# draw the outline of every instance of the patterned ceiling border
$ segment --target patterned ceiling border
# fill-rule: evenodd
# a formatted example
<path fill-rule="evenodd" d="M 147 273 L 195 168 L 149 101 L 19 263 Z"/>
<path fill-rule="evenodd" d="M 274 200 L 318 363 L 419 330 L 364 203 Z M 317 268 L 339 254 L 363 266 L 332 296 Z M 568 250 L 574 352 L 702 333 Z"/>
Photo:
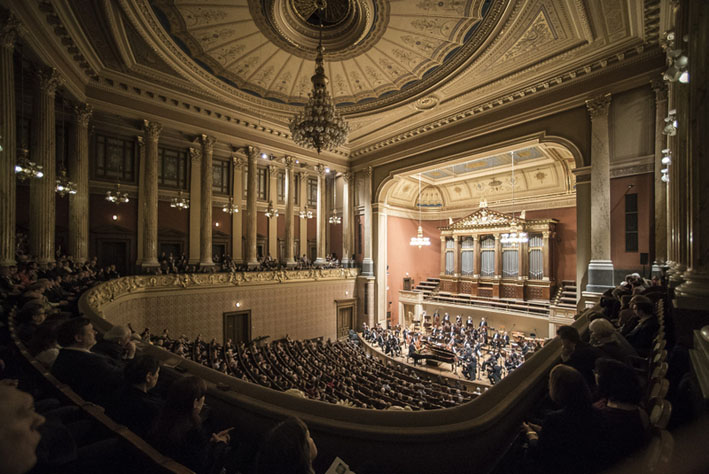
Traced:
<path fill-rule="evenodd" d="M 492 99 L 480 104 L 474 105 L 436 120 L 390 137 L 386 139 L 351 152 L 351 158 L 356 158 L 386 147 L 452 124 L 462 119 L 468 118 L 523 98 L 561 86 L 569 86 L 569 83 L 583 77 L 602 70 L 611 70 L 626 64 L 640 61 L 659 53 L 655 51 L 646 52 L 646 44 L 641 44 L 634 47 L 564 73 L 545 80 L 538 81 L 534 84 Z M 480 90 L 467 92 L 464 96 L 468 96 Z"/>

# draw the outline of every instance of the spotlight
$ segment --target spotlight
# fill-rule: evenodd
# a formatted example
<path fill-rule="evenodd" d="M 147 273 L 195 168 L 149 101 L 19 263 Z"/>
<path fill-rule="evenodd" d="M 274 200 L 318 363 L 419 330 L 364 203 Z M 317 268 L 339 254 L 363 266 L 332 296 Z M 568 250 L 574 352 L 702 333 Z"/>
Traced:
<path fill-rule="evenodd" d="M 269 156 L 265 153 L 262 153 L 261 156 L 263 159 L 267 159 L 268 157 Z"/>
<path fill-rule="evenodd" d="M 664 165 L 668 165 L 671 164 L 671 151 L 668 149 L 664 149 L 662 150 L 663 156 L 660 162 Z"/>
<path fill-rule="evenodd" d="M 113 221 L 117 221 L 118 220 L 118 216 L 114 214 L 113 216 L 112 214 L 112 219 Z"/>
<path fill-rule="evenodd" d="M 663 174 L 661 178 L 661 181 L 667 183 L 669 183 L 669 176 L 667 174 Z"/>
<path fill-rule="evenodd" d="M 325 169 L 325 173 L 328 174 L 330 173 L 330 169 L 326 167 Z"/>
<path fill-rule="evenodd" d="M 663 168 L 662 170 L 661 168 L 661 172 L 664 176 L 665 175 L 668 173 L 668 169 L 667 168 Z"/>
<path fill-rule="evenodd" d="M 689 74 L 688 70 L 686 70 L 682 72 L 678 79 L 679 82 L 685 84 L 689 83 Z"/>

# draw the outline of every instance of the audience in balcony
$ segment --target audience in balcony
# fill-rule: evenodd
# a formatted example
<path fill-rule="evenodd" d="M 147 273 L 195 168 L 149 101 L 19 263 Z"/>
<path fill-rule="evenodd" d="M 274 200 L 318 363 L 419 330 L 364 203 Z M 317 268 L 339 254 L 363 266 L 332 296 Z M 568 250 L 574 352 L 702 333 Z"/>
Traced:
<path fill-rule="evenodd" d="M 289 418 L 272 428 L 263 442 L 256 459 L 256 474 L 270 474 L 274 473 L 285 474 L 314 474 L 312 463 L 317 455 L 317 448 L 304 422 L 298 418 Z"/>
<path fill-rule="evenodd" d="M 625 362 L 634 357 L 638 357 L 636 350 L 630 345 L 623 335 L 620 334 L 610 321 L 604 318 L 592 320 L 589 326 L 590 334 L 590 344 L 604 352 L 606 356 L 620 361 Z"/>
<path fill-rule="evenodd" d="M 625 334 L 626 339 L 635 349 L 641 357 L 647 357 L 652 349 L 653 340 L 659 328 L 659 323 L 656 315 L 654 311 L 654 304 L 648 297 L 641 295 L 635 295 L 631 301 L 631 307 L 635 313 L 634 324 L 631 330 Z"/>
<path fill-rule="evenodd" d="M 562 342 L 562 351 L 561 356 L 563 363 L 576 369 L 584 378 L 588 386 L 591 390 L 595 389 L 595 378 L 593 372 L 596 360 L 604 355 L 603 351 L 581 340 L 578 330 L 572 326 L 562 326 L 557 329 L 557 334 Z"/>
<path fill-rule="evenodd" d="M 46 419 L 35 411 L 32 395 L 17 389 L 14 385 L 8 384 L 3 380 L 0 384 L 0 432 L 0 472 L 4 474 L 24 474 L 34 467 L 37 461 L 36 450 L 41 438 L 39 429 Z"/>
<path fill-rule="evenodd" d="M 204 380 L 194 376 L 185 376 L 177 379 L 169 388 L 166 401 L 155 423 L 148 436 L 154 446 L 164 453 L 199 474 L 220 473 L 226 466 L 232 466 L 237 462 L 229 444 L 231 440 L 230 434 L 231 428 L 215 433 L 207 432 L 200 415 L 204 406 L 207 386 Z"/>
<path fill-rule="evenodd" d="M 123 424 L 141 437 L 145 437 L 157 418 L 163 406 L 163 401 L 158 397 L 153 395 L 149 392 L 156 386 L 159 378 L 160 366 L 158 360 L 151 356 L 141 355 L 127 363 L 124 373 L 124 384 L 118 396 L 108 408 L 108 414 L 116 421 Z"/>
<path fill-rule="evenodd" d="M 85 318 L 74 318 L 66 321 L 58 329 L 57 341 L 62 348 L 59 353 L 51 369 L 52 374 L 60 381 L 67 384 L 84 399 L 106 407 L 110 404 L 112 395 L 123 385 L 123 364 L 103 355 L 91 352 L 91 348 L 96 344 L 96 334 L 91 322 Z"/>
<path fill-rule="evenodd" d="M 134 358 L 136 351 L 136 345 L 131 339 L 132 333 L 126 326 L 116 325 L 103 334 L 103 338 L 92 347 L 92 352 L 103 355 L 118 363 Z"/>

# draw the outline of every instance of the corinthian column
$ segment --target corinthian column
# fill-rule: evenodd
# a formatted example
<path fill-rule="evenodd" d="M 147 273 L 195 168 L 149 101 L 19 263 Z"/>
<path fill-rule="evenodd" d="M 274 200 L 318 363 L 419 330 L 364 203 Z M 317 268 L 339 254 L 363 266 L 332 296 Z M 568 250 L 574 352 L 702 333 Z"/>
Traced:
<path fill-rule="evenodd" d="M 701 98 L 707 97 L 707 81 L 709 81 L 709 70 L 705 59 L 709 53 L 707 49 L 709 6 L 706 2 L 688 2 L 689 32 L 688 55 L 691 59 L 689 65 L 690 84 L 678 83 L 678 87 L 688 88 L 687 102 L 678 104 L 678 108 L 684 106 L 687 110 L 687 124 L 680 122 L 678 126 L 687 128 L 688 152 L 686 162 L 688 182 L 670 180 L 670 186 L 685 186 L 689 188 L 688 218 L 689 224 L 687 243 L 689 252 L 688 270 L 683 274 L 684 282 L 675 291 L 677 308 L 703 311 L 703 321 L 706 322 L 706 311 L 709 306 L 709 188 L 707 184 L 709 180 L 709 144 L 707 138 L 709 134 L 709 111 Z"/>
<path fill-rule="evenodd" d="M 315 167 L 318 177 L 317 192 L 317 242 L 316 246 L 317 252 L 317 256 L 315 264 L 324 264 L 326 260 L 325 258 L 326 250 L 326 235 L 327 218 L 325 210 L 326 198 L 325 165 L 319 164 Z"/>
<path fill-rule="evenodd" d="M 592 198 L 591 209 L 591 259 L 589 263 L 587 292 L 600 293 L 614 286 L 613 265 L 611 258 L 610 221 L 610 161 L 608 113 L 611 100 L 610 93 L 585 101 L 591 118 L 591 194 Z"/>
<path fill-rule="evenodd" d="M 242 204 L 244 190 L 243 171 L 248 159 L 235 153 L 232 155 L 233 171 L 232 199 L 234 204 L 238 206 L 238 212 L 234 212 L 231 216 L 232 222 L 232 240 L 231 244 L 232 248 L 231 254 L 232 258 L 235 263 L 244 263 L 244 248 L 242 240 L 243 232 L 243 220 L 244 210 Z"/>
<path fill-rule="evenodd" d="M 200 212 L 201 219 L 200 234 L 200 266 L 205 267 L 209 267 L 213 266 L 212 246 L 212 195 L 213 173 L 212 165 L 213 157 L 213 149 L 216 138 L 202 134 L 200 139 L 202 147 L 201 174 L 201 189 Z"/>
<path fill-rule="evenodd" d="M 143 259 L 140 265 L 145 269 L 160 266 L 157 259 L 158 209 L 158 144 L 159 136 L 162 130 L 162 124 L 145 120 L 144 127 L 146 138 L 146 148 L 145 155 L 143 201 L 140 205 L 143 209 Z"/>
<path fill-rule="evenodd" d="M 190 265 L 198 265 L 201 260 L 200 256 L 201 248 L 201 208 L 196 201 L 201 198 L 201 168 L 202 154 L 201 147 L 189 147 L 190 163 L 190 198 L 189 219 L 189 244 L 188 261 Z"/>
<path fill-rule="evenodd" d="M 348 267 L 354 264 L 354 260 L 349 260 L 354 253 L 353 237 L 354 233 L 353 204 L 354 196 L 354 174 L 346 171 L 343 175 L 343 213 L 342 220 L 343 224 L 342 235 L 342 265 Z"/>
<path fill-rule="evenodd" d="M 38 264 L 43 265 L 54 261 L 55 231 L 56 150 L 55 135 L 55 96 L 56 90 L 63 82 L 56 70 L 52 68 L 42 68 L 38 73 L 39 86 L 35 95 L 33 111 L 33 134 L 32 157 L 35 162 L 43 167 L 44 178 L 38 179 L 32 179 L 30 186 L 30 229 L 29 234 L 30 252 L 35 257 Z"/>
<path fill-rule="evenodd" d="M 286 168 L 285 173 L 285 192 L 286 198 L 285 221 L 285 261 L 286 265 L 290 267 L 295 266 L 294 253 L 294 203 L 295 199 L 294 180 L 294 169 L 295 159 L 291 156 L 286 156 L 284 160 Z"/>
<path fill-rule="evenodd" d="M 247 177 L 248 181 L 247 192 L 247 202 L 248 224 L 246 247 L 247 254 L 246 258 L 249 269 L 259 266 L 257 251 L 257 208 L 258 178 L 257 161 L 260 151 L 258 147 L 247 146 L 248 160 Z"/>
<path fill-rule="evenodd" d="M 74 113 L 75 117 L 70 138 L 69 166 L 69 179 L 76 184 L 77 193 L 69 197 L 69 225 L 68 254 L 74 257 L 77 261 L 84 262 L 88 260 L 88 249 L 89 227 L 88 219 L 89 209 L 89 169 L 88 156 L 89 152 L 88 125 L 94 108 L 87 104 L 82 104 L 74 107 Z"/>
<path fill-rule="evenodd" d="M 15 265 L 16 195 L 16 181 L 14 168 L 16 160 L 16 123 L 13 54 L 15 41 L 19 26 L 19 21 L 12 15 L 0 17 L 0 145 L 2 149 L 0 153 L 0 204 L 0 268 Z"/>
<path fill-rule="evenodd" d="M 652 267 L 653 274 L 659 274 L 661 267 L 665 265 L 667 260 L 667 185 L 662 180 L 662 170 L 664 166 L 661 161 L 663 155 L 662 150 L 667 148 L 667 141 L 663 132 L 664 119 L 667 113 L 667 87 L 663 80 L 652 81 L 652 87 L 655 93 L 655 136 L 654 171 L 654 257 Z"/>

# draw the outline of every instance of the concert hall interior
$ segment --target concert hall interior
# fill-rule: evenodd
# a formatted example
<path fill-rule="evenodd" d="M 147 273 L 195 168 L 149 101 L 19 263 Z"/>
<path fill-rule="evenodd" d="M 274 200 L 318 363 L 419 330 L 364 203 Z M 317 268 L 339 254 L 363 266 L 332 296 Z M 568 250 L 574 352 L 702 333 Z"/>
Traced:
<path fill-rule="evenodd" d="M 709 425 L 709 195 L 707 77 L 709 1 L 685 0 L 0 0 L 0 322 L 0 423 L 0 472 L 315 473 L 700 472 L 709 462 L 700 442 Z"/>

